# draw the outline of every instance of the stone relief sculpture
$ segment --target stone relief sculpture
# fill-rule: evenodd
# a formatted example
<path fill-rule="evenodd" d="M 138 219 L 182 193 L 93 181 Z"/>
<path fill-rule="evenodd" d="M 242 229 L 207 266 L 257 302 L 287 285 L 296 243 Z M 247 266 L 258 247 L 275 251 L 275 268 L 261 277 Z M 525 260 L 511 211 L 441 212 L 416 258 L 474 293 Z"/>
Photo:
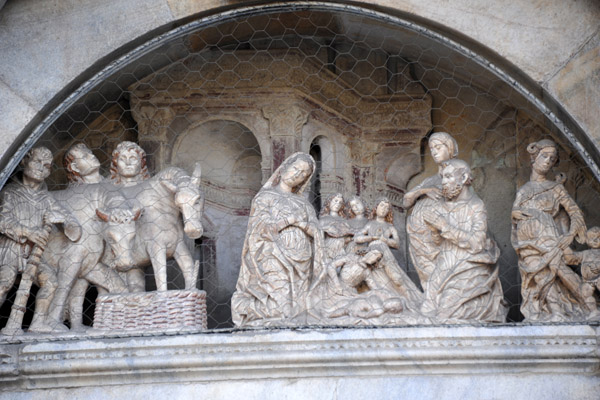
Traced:
<path fill-rule="evenodd" d="M 169 313 L 179 303 L 182 307 L 180 317 L 172 320 L 184 327 L 206 327 L 205 293 L 195 289 L 199 267 L 183 242 L 184 233 L 193 238 L 201 236 L 203 232 L 201 221 L 204 200 L 200 185 L 200 165 L 196 166 L 192 177 L 179 168 L 167 168 L 151 178 L 145 165 L 145 152 L 134 142 L 122 142 L 115 149 L 111 167 L 111 180 L 104 179 L 99 171 L 100 162 L 84 144 L 76 144 L 66 152 L 64 164 L 70 186 L 65 190 L 50 192 L 46 190 L 44 180 L 50 173 L 52 154 L 47 148 L 34 148 L 23 161 L 23 178 L 8 185 L 2 193 L 2 206 L 0 222 L 2 260 L 0 293 L 3 302 L 19 271 L 24 273 L 9 322 L 2 333 L 14 335 L 21 333 L 21 325 L 29 291 L 34 280 L 39 284 L 35 316 L 29 330 L 33 332 L 60 332 L 68 330 L 63 323 L 68 302 L 71 330 L 82 330 L 82 301 L 89 282 L 98 288 L 101 314 L 105 316 L 108 309 L 100 300 L 108 295 L 125 294 L 132 289 L 144 292 L 144 277 L 139 268 L 151 263 L 154 267 L 159 293 L 166 290 L 166 258 L 174 256 L 183 272 L 188 291 L 169 295 L 164 299 L 154 296 L 153 303 L 165 301 L 157 310 Z M 137 324 L 145 329 L 154 327 L 145 318 Z M 111 297 L 107 303 L 117 304 L 120 298 Z M 195 314 L 201 319 L 198 323 L 192 320 Z M 112 326 L 104 320 L 101 326 Z M 52 228 L 56 224 L 61 224 L 61 229 Z M 147 218 L 141 219 L 144 210 Z"/>
<path fill-rule="evenodd" d="M 469 165 L 461 160 L 453 159 L 443 163 L 442 176 L 442 190 L 443 200 L 437 201 L 437 206 L 423 210 L 422 218 L 432 231 L 431 237 L 438 249 L 437 255 L 434 260 L 434 267 L 424 284 L 425 298 L 421 310 L 426 316 L 431 317 L 433 321 L 446 323 L 457 322 L 505 322 L 507 310 L 504 304 L 502 287 L 499 278 L 499 269 L 495 266 L 500 254 L 499 248 L 487 234 L 487 212 L 482 200 L 470 189 L 472 177 Z"/>
<path fill-rule="evenodd" d="M 322 271 L 324 240 L 314 208 L 303 195 L 315 170 L 315 163 L 312 157 L 304 153 L 295 153 L 285 160 L 262 187 L 252 202 L 246 237 L 242 253 L 242 261 L 238 281 L 232 299 L 232 315 L 234 323 L 238 326 L 257 326 L 290 325 L 306 323 L 306 298 L 314 270 Z"/>
<path fill-rule="evenodd" d="M 78 241 L 82 234 L 81 227 L 74 217 L 56 202 L 47 190 L 44 182 L 51 172 L 52 154 L 46 147 L 38 147 L 31 150 L 22 161 L 23 171 L 22 179 L 16 179 L 3 188 L 0 215 L 0 258 L 2 262 L 0 269 L 0 304 L 3 303 L 18 274 L 21 273 L 21 280 L 15 301 L 8 321 L 1 333 L 12 335 L 21 333 L 22 320 L 32 283 L 36 281 L 39 286 L 36 301 L 34 317 L 29 329 L 32 332 L 53 330 L 46 323 L 47 315 L 52 297 L 58 285 L 56 270 L 41 260 L 41 254 L 48 244 L 48 239 L 55 224 L 62 224 L 64 234 L 68 241 Z"/>
<path fill-rule="evenodd" d="M 345 219 L 344 206 L 344 199 L 342 193 L 337 193 L 326 200 L 319 220 L 321 229 L 323 230 L 325 237 L 325 249 L 324 258 L 325 262 L 329 262 L 333 260 L 337 257 L 345 254 L 345 247 L 352 237 L 353 233 L 352 229 Z"/>
<path fill-rule="evenodd" d="M 324 270 L 320 272 L 316 270 L 314 279 L 309 290 L 309 324 L 358 325 L 427 323 L 418 313 L 422 298 L 422 294 L 398 264 L 390 249 L 399 247 L 399 238 L 397 230 L 393 225 L 393 215 L 390 202 L 384 197 L 377 201 L 371 217 L 353 236 L 352 245 L 345 247 L 347 252 L 324 264 Z M 358 203 L 364 209 L 362 201 Z"/>
<path fill-rule="evenodd" d="M 133 262 L 126 272 L 128 288 L 133 292 L 145 292 L 145 279 L 142 267 L 152 265 L 158 291 L 167 291 L 167 257 L 174 257 L 182 271 L 184 276 L 186 289 L 195 289 L 198 275 L 198 266 L 194 262 L 190 252 L 184 241 L 184 234 L 193 239 L 201 237 L 203 233 L 201 220 L 203 211 L 204 197 L 200 187 L 201 169 L 198 163 L 191 177 L 183 170 L 173 167 L 167 167 L 151 179 L 146 166 L 146 153 L 140 146 L 132 142 L 121 142 L 114 151 L 111 166 L 111 179 L 125 199 L 139 202 L 145 210 L 139 221 L 133 254 Z M 104 261 L 108 263 L 113 262 L 109 256 Z"/>
<path fill-rule="evenodd" d="M 435 266 L 435 260 L 438 254 L 438 247 L 434 240 L 430 227 L 423 219 L 424 213 L 438 206 L 438 200 L 442 198 L 441 191 L 441 177 L 442 163 L 454 158 L 458 155 L 458 146 L 456 142 L 448 133 L 439 132 L 431 135 L 429 139 L 429 146 L 433 159 L 439 167 L 437 174 L 426 179 L 419 185 L 404 195 L 403 206 L 407 209 L 412 208 L 412 212 L 407 218 L 406 230 L 409 240 L 409 254 L 423 286 L 427 282 Z"/>
<path fill-rule="evenodd" d="M 115 185 L 126 186 L 132 186 L 151 178 L 147 167 L 146 152 L 136 143 L 128 141 L 123 141 L 118 144 L 112 154 L 110 170 L 110 179 Z"/>
<path fill-rule="evenodd" d="M 353 235 L 355 235 L 362 230 L 369 221 L 370 212 L 365 205 L 364 201 L 359 196 L 355 195 L 348 201 L 345 207 L 347 219 L 347 223 L 352 230 Z M 345 254 L 352 254 L 357 253 L 360 249 L 364 249 L 366 245 L 357 243 L 353 240 L 352 240 L 346 244 Z"/>
<path fill-rule="evenodd" d="M 503 322 L 507 312 L 495 262 L 499 256 L 499 249 L 487 233 L 487 218 L 484 203 L 471 191 L 470 184 L 472 178 L 469 166 L 461 160 L 448 160 L 440 171 L 443 175 L 438 190 L 444 200 L 433 200 L 428 208 L 423 208 L 420 217 L 430 232 L 431 246 L 436 246 L 425 294 L 421 292 L 397 262 L 391 250 L 400 247 L 399 234 L 393 224 L 393 214 L 390 201 L 384 197 L 376 201 L 371 217 L 352 236 L 352 247 L 335 242 L 335 252 L 327 256 L 328 242 L 337 239 L 328 233 L 351 229 L 349 221 L 344 221 L 340 215 L 342 196 L 338 194 L 327 200 L 321 220 L 317 225 L 314 209 L 301 194 L 308 184 L 315 165 L 309 155 L 298 153 L 286 160 L 263 187 L 253 201 L 237 287 L 232 300 L 232 313 L 236 326 L 273 326 L 307 324 L 332 324 L 339 325 L 476 322 Z M 364 203 L 356 201 L 354 213 L 363 215 Z"/>
<path fill-rule="evenodd" d="M 81 144 L 73 147 L 65 154 L 65 163 L 70 185 L 68 189 L 50 192 L 58 203 L 72 214 L 81 222 L 83 232 L 79 240 L 70 243 L 59 231 L 50 236 L 46 250 L 43 256 L 44 261 L 58 270 L 58 287 L 52 301 L 48 324 L 55 330 L 64 331 L 68 329 L 62 324 L 65 306 L 69 303 L 69 320 L 73 330 L 82 330 L 82 302 L 89 282 L 97 286 L 100 292 L 121 293 L 127 291 L 127 287 L 115 269 L 130 266 L 133 260 L 132 253 L 136 231 L 136 222 L 143 211 L 140 205 L 126 200 L 111 184 L 105 183 L 99 173 L 100 164 L 97 159 L 86 146 Z M 100 262 L 102 257 L 107 251 L 114 255 L 110 267 Z"/>
<path fill-rule="evenodd" d="M 69 186 L 73 186 L 81 184 L 93 184 L 103 182 L 107 180 L 100 174 L 100 163 L 98 159 L 88 147 L 82 143 L 78 143 L 69 148 L 65 153 L 63 163 L 64 168 L 66 172 Z"/>
<path fill-rule="evenodd" d="M 355 233 L 361 230 L 365 226 L 368 221 L 367 215 L 368 211 L 362 199 L 358 196 L 353 196 L 348 202 L 345 208 L 347 213 L 348 219 L 348 224 L 353 228 Z"/>
<path fill-rule="evenodd" d="M 398 249 L 400 245 L 398 232 L 393 224 L 393 213 L 390 201 L 386 198 L 381 198 L 376 201 L 375 206 L 372 212 L 372 218 L 354 237 L 354 242 L 358 244 L 367 244 L 367 250 L 376 250 L 382 254 L 381 260 L 378 261 L 379 267 L 372 271 L 372 281 L 375 285 L 371 289 L 393 291 L 399 296 L 408 300 L 413 306 L 419 304 L 422 300 L 421 293 L 413 282 L 399 265 L 390 249 Z"/>
<path fill-rule="evenodd" d="M 456 142 L 446 133 L 436 133 L 428 141 L 440 173 L 406 194 L 403 205 L 414 208 L 406 223 L 411 256 L 420 276 L 423 291 L 410 279 L 392 252 L 400 247 L 400 235 L 393 223 L 392 205 L 387 198 L 378 198 L 368 218 L 364 202 L 356 195 L 346 203 L 340 192 L 326 200 L 319 219 L 304 193 L 317 166 L 310 155 L 297 152 L 285 160 L 263 186 L 252 202 L 238 282 L 232 300 L 232 317 L 237 326 L 289 326 L 309 324 L 355 325 L 504 322 L 507 312 L 496 264 L 501 251 L 487 232 L 487 210 L 471 187 L 472 175 L 469 164 L 456 158 Z M 191 176 L 179 168 L 167 168 L 151 177 L 147 170 L 144 149 L 132 142 L 121 142 L 113 153 L 110 180 L 102 177 L 98 160 L 87 146 L 78 143 L 66 152 L 64 164 L 70 184 L 67 190 L 47 192 L 44 181 L 49 173 L 53 156 L 47 148 L 34 148 L 23 161 L 23 179 L 16 179 L 3 190 L 0 217 L 0 250 L 2 254 L 0 297 L 2 301 L 19 273 L 23 274 L 16 301 L 3 334 L 20 334 L 28 293 L 34 280 L 40 285 L 31 332 L 66 332 L 64 322 L 67 305 L 71 330 L 83 329 L 81 301 L 90 282 L 99 289 L 99 329 L 113 329 L 111 314 L 125 303 L 129 313 L 118 321 L 119 329 L 126 329 L 147 300 L 143 267 L 153 265 L 157 286 L 151 301 L 164 303 L 160 313 L 170 313 L 181 305 L 187 309 L 172 321 L 195 329 L 194 316 L 199 314 L 206 327 L 205 294 L 194 290 L 199 270 L 182 238 L 202 236 L 203 193 L 200 189 L 200 165 Z M 561 184 L 546 177 L 557 159 L 557 144 L 547 139 L 528 145 L 532 163 L 531 181 L 518 190 L 512 213 L 512 241 L 518 256 L 522 279 L 523 313 L 529 321 L 576 321 L 599 317 L 594 291 L 600 290 L 600 227 L 586 230 L 582 213 Z M 167 295 L 166 259 L 174 256 L 184 275 L 187 292 Z M 569 247 L 575 238 L 591 247 L 587 250 L 574 251 Z M 567 265 L 580 265 L 583 278 L 575 273 Z M 135 328 L 144 330 L 153 324 L 141 320 Z M 171 323 L 162 321 L 161 328 L 168 329 Z"/>
<path fill-rule="evenodd" d="M 357 325 L 425 323 L 414 311 L 418 312 L 419 302 L 409 295 L 408 298 L 397 289 L 394 283 L 384 270 L 386 265 L 382 262 L 383 254 L 377 249 L 367 250 L 362 249 L 355 253 L 349 253 L 338 257 L 326 266 L 326 275 L 321 279 L 315 280 L 310 290 L 310 301 L 309 322 L 314 323 L 341 325 Z"/>
<path fill-rule="evenodd" d="M 530 180 L 518 190 L 512 211 L 512 244 L 519 257 L 519 265 L 522 281 L 521 293 L 522 299 L 521 310 L 527 321 L 553 322 L 581 320 L 589 317 L 591 313 L 596 313 L 595 301 L 586 298 L 582 279 L 565 264 L 565 253 L 571 254 L 569 247 L 575 238 L 581 243 L 585 242 L 586 229 L 582 212 L 563 186 L 561 182 L 549 180 L 547 175 L 558 159 L 558 147 L 552 140 L 544 139 L 528 145 L 527 150 L 531 157 L 532 169 Z M 561 215 L 561 209 L 567 214 L 569 223 L 565 230 Z"/>
<path fill-rule="evenodd" d="M 100 173 L 100 162 L 88 147 L 83 143 L 77 143 L 69 148 L 65 153 L 63 160 L 63 166 L 66 172 L 68 182 L 70 186 L 75 186 L 83 184 L 93 184 L 107 181 Z M 80 331 L 86 329 L 83 325 L 83 304 L 85 295 L 89 285 L 88 280 L 80 278 L 74 283 L 69 295 L 68 302 L 68 319 L 70 323 L 71 330 L 75 330 Z M 108 291 L 102 286 L 97 286 L 98 293 L 103 294 Z"/>
<path fill-rule="evenodd" d="M 596 300 L 594 294 L 597 289 L 600 293 L 600 227 L 593 227 L 587 230 L 586 238 L 586 242 L 590 249 L 571 253 L 569 248 L 565 250 L 565 261 L 570 265 L 581 265 L 581 274 L 584 281 L 582 288 L 582 294 L 588 309 L 593 311 L 589 316 L 593 318 L 598 318 L 598 313 Z"/>

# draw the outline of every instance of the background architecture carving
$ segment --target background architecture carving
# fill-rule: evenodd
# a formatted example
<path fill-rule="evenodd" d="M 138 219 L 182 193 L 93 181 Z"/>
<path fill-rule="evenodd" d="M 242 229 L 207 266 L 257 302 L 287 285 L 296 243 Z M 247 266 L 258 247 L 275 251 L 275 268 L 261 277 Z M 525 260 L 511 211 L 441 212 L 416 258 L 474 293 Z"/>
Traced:
<path fill-rule="evenodd" d="M 393 297 L 387 305 L 367 283 L 381 265 L 397 266 L 420 291 L 418 269 L 412 261 L 405 231 L 409 211 L 403 205 L 404 196 L 439 170 L 427 147 L 432 132 L 451 132 L 472 173 L 472 188 L 486 205 L 489 233 L 501 251 L 496 266 L 509 309 L 508 322 L 521 323 L 521 268 L 530 254 L 514 251 L 511 241 L 513 201 L 530 179 L 532 165 L 526 148 L 532 141 L 554 140 L 562 186 L 579 208 L 588 227 L 600 225 L 597 202 L 599 192 L 597 87 L 598 5 L 592 1 L 517 1 L 480 4 L 467 0 L 444 3 L 429 0 L 394 3 L 387 1 L 265 3 L 157 0 L 101 3 L 83 0 L 75 6 L 22 0 L 0 5 L 0 78 L 1 184 L 18 177 L 18 165 L 31 147 L 46 146 L 54 153 L 53 168 L 45 182 L 52 193 L 68 188 L 68 168 L 60 168 L 64 154 L 74 143 L 84 143 L 98 159 L 96 178 L 108 175 L 112 151 L 123 141 L 137 142 L 146 153 L 146 166 L 151 177 L 172 166 L 191 173 L 197 160 L 204 170 L 201 186 L 207 199 L 201 222 L 205 234 L 195 239 L 183 236 L 198 275 L 192 284 L 206 291 L 208 328 L 231 328 L 230 299 L 235 288 L 252 201 L 285 157 L 298 151 L 310 154 L 316 163 L 305 201 L 316 210 L 322 209 L 328 196 L 341 192 L 347 200 L 357 194 L 369 210 L 380 197 L 388 197 L 398 244 L 358 253 L 354 242 L 323 271 L 342 286 L 322 285 L 313 289 L 331 289 L 332 318 L 350 325 L 361 321 L 404 324 L 419 322 L 401 318 L 407 305 Z M 273 364 L 290 373 L 266 382 L 265 375 L 240 372 L 243 382 L 197 362 L 196 352 L 158 336 L 139 346 L 120 337 L 140 332 L 88 331 L 92 340 L 73 339 L 75 332 L 0 337 L 0 370 L 10 375 L 1 391 L 21 391 L 22 397 L 49 395 L 38 390 L 41 381 L 57 383 L 57 373 L 71 389 L 55 388 L 54 394 L 104 397 L 115 381 L 145 389 L 144 397 L 161 389 L 161 374 L 175 364 L 188 366 L 180 394 L 218 390 L 259 396 L 270 385 L 338 391 L 335 395 L 374 393 L 385 388 L 418 389 L 420 397 L 489 392 L 508 398 L 591 398 L 598 390 L 593 327 L 572 326 L 571 311 L 559 313 L 568 325 L 555 328 L 527 324 L 515 328 L 412 328 L 405 331 L 421 339 L 409 340 L 392 329 L 344 329 L 329 337 L 321 327 L 297 333 Z M 567 283 L 575 294 L 574 308 L 594 309 L 593 240 L 560 249 L 562 260 L 544 265 L 542 272 Z M 209 349 L 220 354 L 203 358 L 212 366 L 240 362 L 256 372 L 260 368 L 239 354 L 276 348 L 276 335 L 251 329 L 212 336 L 231 345 Z M 70 327 L 91 327 L 97 299 L 107 299 L 107 282 L 85 276 L 74 281 L 67 322 Z M 179 296 L 190 286 L 176 262 L 168 257 L 164 269 L 169 291 L 139 293 L 141 303 L 153 296 Z M 121 346 L 128 370 L 148 386 L 112 374 L 116 361 L 98 362 L 99 354 Z M 135 205 L 92 213 L 100 229 L 122 218 L 134 218 Z M 369 338 L 385 338 L 406 347 L 424 349 L 430 360 L 414 365 L 407 349 L 396 355 L 390 342 L 374 345 Z M 34 303 L 43 293 L 34 281 L 22 328 L 30 329 Z M 335 368 L 336 359 L 356 359 L 364 379 Z M 6 324 L 17 288 L 13 285 L 0 312 L 0 328 Z M 62 358 L 83 360 L 75 378 L 59 368 Z M 153 290 L 157 279 L 149 268 L 137 284 Z M 286 122 L 268 109 L 274 105 L 291 112 Z M 560 211 L 550 227 L 569 226 L 569 220 Z M 339 290 L 364 301 L 335 302 Z M 296 350 L 309 367 L 305 376 L 300 365 L 292 360 Z M 368 222 L 356 217 L 347 221 L 357 231 Z M 308 333 L 324 347 L 297 340 Z M 205 380 L 211 376 L 232 379 L 231 385 Z M 212 339 L 191 333 L 174 340 Z M 436 365 L 444 365 L 444 374 L 426 374 Z M 72 167 L 86 167 L 81 153 Z M 155 365 L 151 360 L 156 354 L 167 357 Z M 314 377 L 322 370 L 332 371 L 328 377 Z M 186 359 L 166 359 L 173 351 Z M 588 320 L 594 311 L 576 312 Z M 185 333 L 195 332 L 201 326 L 187 326 Z M 469 352 L 474 347 L 480 350 L 474 359 Z M 403 381 L 401 369 L 412 377 Z M 310 352 L 318 352 L 324 365 Z"/>

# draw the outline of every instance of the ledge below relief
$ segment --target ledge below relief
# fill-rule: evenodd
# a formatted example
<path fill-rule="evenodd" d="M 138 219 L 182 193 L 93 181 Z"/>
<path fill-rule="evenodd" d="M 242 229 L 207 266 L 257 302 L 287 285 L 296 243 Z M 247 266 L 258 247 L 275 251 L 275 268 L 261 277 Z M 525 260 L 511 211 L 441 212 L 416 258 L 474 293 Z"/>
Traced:
<path fill-rule="evenodd" d="M 33 395 L 41 388 L 47 394 L 64 395 L 63 390 L 73 393 L 92 390 L 129 393 L 127 387 L 135 387 L 138 394 L 151 387 L 178 384 L 223 387 L 252 384 L 275 380 L 285 386 L 291 382 L 305 382 L 308 386 L 313 379 L 355 382 L 364 378 L 402 381 L 414 377 L 430 377 L 427 385 L 436 385 L 436 380 L 441 378 L 486 380 L 494 377 L 516 381 L 524 377 L 546 377 L 563 385 L 577 384 L 580 391 L 582 383 L 600 390 L 600 361 L 598 345 L 598 327 L 585 325 L 541 325 L 517 326 L 496 326 L 411 327 L 399 328 L 357 329 L 330 328 L 316 329 L 235 330 L 228 332 L 191 333 L 167 336 L 117 337 L 66 337 L 44 341 L 0 344 L 0 399 L 20 393 L 26 398 L 37 398 Z"/>

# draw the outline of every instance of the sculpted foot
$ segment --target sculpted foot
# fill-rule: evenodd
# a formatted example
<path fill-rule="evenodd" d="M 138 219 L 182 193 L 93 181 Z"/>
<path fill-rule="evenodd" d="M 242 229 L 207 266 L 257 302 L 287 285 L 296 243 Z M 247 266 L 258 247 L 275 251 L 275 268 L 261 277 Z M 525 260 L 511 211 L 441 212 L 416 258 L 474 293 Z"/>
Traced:
<path fill-rule="evenodd" d="M 24 332 L 21 328 L 15 327 L 10 327 L 8 326 L 0 330 L 0 334 L 8 336 L 19 336 L 24 334 Z"/>
<path fill-rule="evenodd" d="M 28 331 L 34 333 L 54 333 L 69 332 L 69 329 L 63 324 L 57 321 L 48 320 L 45 322 L 40 321 L 34 323 L 29 327 Z"/>

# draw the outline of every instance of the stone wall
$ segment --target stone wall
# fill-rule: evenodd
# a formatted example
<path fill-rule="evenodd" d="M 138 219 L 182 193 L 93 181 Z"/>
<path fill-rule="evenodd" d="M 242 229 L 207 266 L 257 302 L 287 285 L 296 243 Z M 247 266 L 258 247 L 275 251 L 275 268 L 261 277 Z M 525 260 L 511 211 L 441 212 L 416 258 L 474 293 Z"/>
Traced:
<path fill-rule="evenodd" d="M 36 122 L 85 78 L 135 43 L 140 43 L 153 34 L 180 24 L 192 15 L 213 13 L 221 7 L 238 8 L 255 2 L 216 0 L 197 1 L 137 0 L 125 3 L 111 0 L 100 3 L 91 0 L 79 2 L 21 0 L 8 2 L 0 12 L 0 89 L 0 130 L 3 134 L 0 149 L 5 153 L 17 138 L 20 142 Z M 454 36 L 514 66 L 515 74 L 531 81 L 540 97 L 550 97 L 581 125 L 587 136 L 597 144 L 600 139 L 600 121 L 596 110 L 600 95 L 598 82 L 599 32 L 600 5 L 594 0 L 567 2 L 559 0 L 545 0 L 536 2 L 503 0 L 491 4 L 470 0 L 448 2 L 373 0 L 357 2 L 366 7 L 383 7 L 388 11 L 437 27 Z"/>

